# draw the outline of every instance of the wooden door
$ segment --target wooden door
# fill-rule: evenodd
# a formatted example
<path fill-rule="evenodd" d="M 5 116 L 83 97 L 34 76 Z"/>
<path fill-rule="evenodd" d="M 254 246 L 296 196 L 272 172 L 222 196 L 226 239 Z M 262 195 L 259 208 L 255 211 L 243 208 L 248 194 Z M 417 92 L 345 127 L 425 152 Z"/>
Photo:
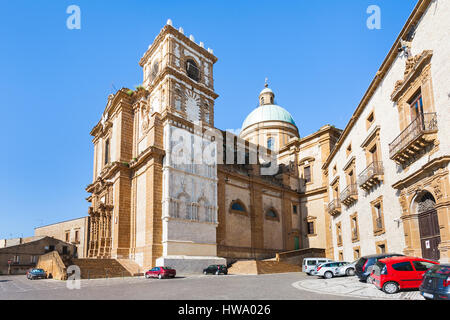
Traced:
<path fill-rule="evenodd" d="M 419 214 L 419 224 L 421 243 L 422 251 L 422 255 L 424 259 L 439 260 L 440 258 L 440 253 L 438 247 L 441 241 L 440 234 L 440 230 L 438 221 L 437 210 L 433 209 Z"/>

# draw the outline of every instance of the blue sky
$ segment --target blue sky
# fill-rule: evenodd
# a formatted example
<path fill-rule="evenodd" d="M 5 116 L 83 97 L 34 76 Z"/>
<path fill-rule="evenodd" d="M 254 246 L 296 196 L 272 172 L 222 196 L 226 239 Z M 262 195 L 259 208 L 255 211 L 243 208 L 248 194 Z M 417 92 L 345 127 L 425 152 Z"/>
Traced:
<path fill-rule="evenodd" d="M 193 34 L 197 43 L 201 41 L 211 48 L 219 59 L 214 69 L 215 89 L 220 96 L 215 103 L 215 125 L 222 129 L 239 129 L 246 116 L 255 108 L 266 76 L 276 95 L 276 101 L 293 115 L 302 136 L 309 135 L 327 123 L 344 128 L 415 5 L 417 0 L 275 1 L 143 1 L 58 0 L 24 1 L 4 1 L 0 15 L 0 34 L 2 41 L 0 53 L 0 88 L 3 95 L 0 104 L 2 119 L 0 130 L 2 142 L 0 162 L 0 238 L 33 235 L 33 227 L 87 215 L 86 186 L 92 181 L 93 149 L 89 132 L 101 117 L 109 94 L 122 87 L 132 88 L 142 82 L 142 71 L 137 62 L 168 19 L 172 19 L 175 27 L 183 27 L 187 35 Z M 73 3 L 81 8 L 81 30 L 70 30 L 66 28 L 67 7 Z M 381 30 L 370 30 L 366 27 L 367 7 L 374 4 L 381 8 Z"/>

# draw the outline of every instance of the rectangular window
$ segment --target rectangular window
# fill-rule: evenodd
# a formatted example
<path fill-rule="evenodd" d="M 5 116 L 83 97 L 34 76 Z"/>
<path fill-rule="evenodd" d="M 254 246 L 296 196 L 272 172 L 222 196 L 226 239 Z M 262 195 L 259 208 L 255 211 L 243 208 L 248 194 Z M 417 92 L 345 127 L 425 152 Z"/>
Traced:
<path fill-rule="evenodd" d="M 70 241 L 70 231 L 66 231 L 65 234 L 65 241 L 68 242 Z"/>
<path fill-rule="evenodd" d="M 299 213 L 297 211 L 297 205 L 293 205 L 293 213 L 295 214 Z"/>
<path fill-rule="evenodd" d="M 310 183 L 311 181 L 311 170 L 310 166 L 306 166 L 305 168 L 304 166 L 304 178 L 306 183 Z"/>
<path fill-rule="evenodd" d="M 14 259 L 13 262 L 18 264 L 19 262 L 20 264 L 20 258 L 17 254 L 15 257 L 14 255 Z"/>
<path fill-rule="evenodd" d="M 369 115 L 367 119 L 366 120 L 366 129 L 368 130 L 374 122 L 375 118 L 374 120 L 374 112 L 372 111 Z"/>
<path fill-rule="evenodd" d="M 351 154 L 352 150 L 352 145 L 351 144 L 347 147 L 346 151 L 346 155 L 349 156 Z"/>
<path fill-rule="evenodd" d="M 308 222 L 307 225 L 308 230 L 306 231 L 308 231 L 308 235 L 312 235 L 315 234 L 314 226 L 314 222 Z"/>
<path fill-rule="evenodd" d="M 75 233 L 75 242 L 79 242 L 79 230 L 76 230 Z"/>
<path fill-rule="evenodd" d="M 354 259 L 356 260 L 360 258 L 360 248 L 358 247 L 359 248 L 355 248 L 354 251 Z"/>
<path fill-rule="evenodd" d="M 105 159 L 104 163 L 105 165 L 109 163 L 110 143 L 109 139 L 107 139 L 105 143 L 105 152 L 104 159 Z"/>
<path fill-rule="evenodd" d="M 383 208 L 382 198 L 381 197 L 371 203 L 372 204 L 372 208 L 373 224 L 374 234 L 377 236 L 384 233 L 384 229 L 385 229 L 384 225 Z"/>
<path fill-rule="evenodd" d="M 423 101 L 421 92 L 419 92 L 414 98 L 410 100 L 411 114 L 411 121 L 413 121 L 421 115 L 423 114 Z"/>

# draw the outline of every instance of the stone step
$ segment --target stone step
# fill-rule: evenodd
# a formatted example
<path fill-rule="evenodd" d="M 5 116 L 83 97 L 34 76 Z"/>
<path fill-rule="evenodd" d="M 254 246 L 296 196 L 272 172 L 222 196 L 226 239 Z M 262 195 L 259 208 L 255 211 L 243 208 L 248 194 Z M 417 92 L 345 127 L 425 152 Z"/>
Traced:
<path fill-rule="evenodd" d="M 248 261 L 238 261 L 231 266 L 228 270 L 229 274 L 238 274 L 249 275 L 266 274 L 285 273 L 296 272 L 300 272 L 302 271 L 301 267 L 282 262 L 272 261 L 261 261 L 252 260 Z"/>

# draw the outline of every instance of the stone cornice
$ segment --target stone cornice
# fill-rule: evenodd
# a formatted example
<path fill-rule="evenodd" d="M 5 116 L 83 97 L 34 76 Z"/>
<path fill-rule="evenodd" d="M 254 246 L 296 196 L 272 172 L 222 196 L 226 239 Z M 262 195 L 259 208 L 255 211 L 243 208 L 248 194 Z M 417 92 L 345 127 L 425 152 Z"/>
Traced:
<path fill-rule="evenodd" d="M 103 114 L 108 114 L 108 119 L 105 123 L 105 127 L 103 127 L 101 120 L 97 123 L 91 131 L 90 135 L 96 138 L 108 129 L 112 124 L 110 120 L 113 113 L 121 110 L 124 105 L 129 105 L 131 109 L 132 102 L 132 98 L 126 93 L 129 89 L 125 88 L 121 88 L 123 89 L 118 90 L 111 101 L 106 107 Z"/>
<path fill-rule="evenodd" d="M 161 162 L 165 154 L 164 150 L 154 146 L 150 146 L 139 155 L 136 159 L 136 160 L 131 161 L 129 165 L 130 169 L 134 169 L 138 168 L 142 165 L 147 162 L 147 160 L 151 157 L 157 159 L 158 162 Z"/>
<path fill-rule="evenodd" d="M 429 63 L 433 55 L 433 50 L 425 50 L 419 55 L 415 57 L 411 57 L 411 63 L 412 65 L 408 68 L 410 69 L 403 80 L 399 80 L 391 96 L 391 101 L 397 102 L 402 94 L 408 87 L 412 80 L 417 77 L 419 72 Z"/>
<path fill-rule="evenodd" d="M 450 161 L 450 156 L 447 155 L 433 160 L 423 166 L 415 172 L 407 177 L 393 184 L 392 187 L 395 189 L 402 189 L 413 183 L 416 179 L 426 171 L 437 167 L 447 165 Z"/>
<path fill-rule="evenodd" d="M 192 87 L 200 91 L 205 94 L 210 96 L 214 99 L 217 99 L 219 96 L 213 89 L 209 88 L 203 84 L 192 80 L 184 73 L 179 71 L 168 65 L 159 73 L 155 80 L 153 84 L 149 86 L 148 91 L 152 92 L 153 88 L 158 86 L 161 81 L 163 81 L 166 76 L 173 76 L 175 79 L 184 81 Z"/>
<path fill-rule="evenodd" d="M 344 167 L 343 168 L 344 172 L 345 171 L 353 164 L 354 164 L 356 159 L 355 156 L 352 156 L 348 161 Z"/>
<path fill-rule="evenodd" d="M 178 40 L 182 41 L 185 45 L 198 52 L 202 54 L 207 58 L 216 63 L 218 60 L 218 58 L 208 51 L 189 39 L 188 37 L 181 33 L 176 29 L 172 26 L 168 25 L 165 25 L 155 39 L 153 43 L 145 53 L 140 60 L 139 64 L 142 68 L 147 61 L 152 55 L 156 49 L 165 38 L 166 35 L 170 34 L 177 38 Z"/>
<path fill-rule="evenodd" d="M 369 143 L 374 139 L 376 135 L 379 135 L 380 130 L 380 126 L 376 126 L 369 134 L 365 139 L 361 145 L 361 148 L 366 148 Z"/>

